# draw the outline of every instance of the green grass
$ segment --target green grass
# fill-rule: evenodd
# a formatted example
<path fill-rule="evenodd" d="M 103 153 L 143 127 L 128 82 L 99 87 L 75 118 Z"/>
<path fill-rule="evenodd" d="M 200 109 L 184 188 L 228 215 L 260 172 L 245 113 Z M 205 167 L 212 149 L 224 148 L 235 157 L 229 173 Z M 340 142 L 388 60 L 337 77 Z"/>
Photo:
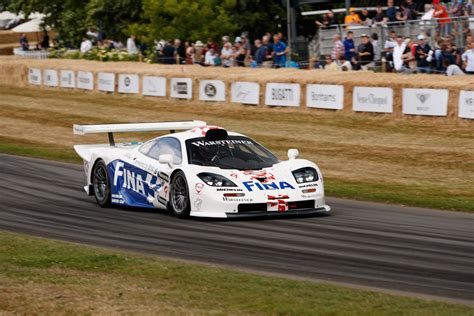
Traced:
<path fill-rule="evenodd" d="M 7 233 L 0 233 L 0 313 L 39 314 L 109 314 L 113 313 L 156 314 L 213 314 L 240 315 L 244 314 L 267 315 L 472 315 L 474 309 L 468 306 L 392 295 L 331 285 L 244 273 L 218 268 L 88 247 Z"/>

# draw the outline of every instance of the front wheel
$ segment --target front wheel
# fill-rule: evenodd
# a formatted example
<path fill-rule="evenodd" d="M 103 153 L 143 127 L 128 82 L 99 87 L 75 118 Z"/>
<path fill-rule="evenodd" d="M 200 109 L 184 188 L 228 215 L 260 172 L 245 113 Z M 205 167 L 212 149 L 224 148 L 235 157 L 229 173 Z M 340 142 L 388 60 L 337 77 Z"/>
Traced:
<path fill-rule="evenodd" d="M 185 175 L 182 171 L 178 171 L 173 177 L 170 187 L 170 207 L 174 215 L 179 218 L 187 218 L 190 213 L 190 201 L 189 196 L 188 187 Z"/>
<path fill-rule="evenodd" d="M 95 198 L 98 204 L 102 207 L 109 207 L 111 204 L 111 194 L 110 181 L 109 176 L 107 171 L 107 167 L 103 160 L 99 160 L 95 165 L 92 174 L 92 181 L 94 193 Z"/>

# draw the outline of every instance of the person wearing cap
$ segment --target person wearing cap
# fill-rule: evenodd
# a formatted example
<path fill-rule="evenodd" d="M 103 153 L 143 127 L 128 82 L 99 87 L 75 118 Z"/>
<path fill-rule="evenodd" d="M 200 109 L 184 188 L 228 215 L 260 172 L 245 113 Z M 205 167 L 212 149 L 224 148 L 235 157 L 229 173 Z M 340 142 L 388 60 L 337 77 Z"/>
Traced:
<path fill-rule="evenodd" d="M 349 25 L 356 25 L 361 24 L 361 20 L 359 16 L 356 12 L 355 8 L 350 8 L 349 13 L 350 14 L 346 16 L 344 22 L 344 24 Z"/>
<path fill-rule="evenodd" d="M 203 62 L 204 56 L 204 44 L 199 40 L 195 42 L 194 46 L 194 50 L 193 63 L 196 64 L 200 64 Z"/>
<path fill-rule="evenodd" d="M 415 57 L 417 64 L 417 71 L 420 73 L 431 73 L 432 69 L 431 68 L 432 63 L 431 60 L 433 57 L 433 52 L 429 44 L 427 43 L 426 42 L 426 38 L 424 34 L 421 34 L 417 37 L 418 41 L 418 45 L 416 46 L 415 53 Z"/>

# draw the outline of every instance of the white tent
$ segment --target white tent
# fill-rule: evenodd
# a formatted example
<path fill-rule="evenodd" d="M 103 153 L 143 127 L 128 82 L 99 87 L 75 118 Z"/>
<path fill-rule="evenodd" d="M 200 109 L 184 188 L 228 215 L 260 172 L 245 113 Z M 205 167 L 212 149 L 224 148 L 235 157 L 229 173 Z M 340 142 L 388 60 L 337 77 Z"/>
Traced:
<path fill-rule="evenodd" d="M 12 29 L 13 32 L 18 33 L 22 33 L 39 32 L 43 31 L 43 28 L 41 27 L 42 19 L 33 19 L 29 21 L 19 25 Z M 51 29 L 48 27 L 46 27 L 46 30 L 48 31 Z"/>
<path fill-rule="evenodd" d="M 11 12 L 7 11 L 2 11 L 4 12 L 0 12 L 0 20 L 13 20 L 19 18 L 19 16 Z"/>

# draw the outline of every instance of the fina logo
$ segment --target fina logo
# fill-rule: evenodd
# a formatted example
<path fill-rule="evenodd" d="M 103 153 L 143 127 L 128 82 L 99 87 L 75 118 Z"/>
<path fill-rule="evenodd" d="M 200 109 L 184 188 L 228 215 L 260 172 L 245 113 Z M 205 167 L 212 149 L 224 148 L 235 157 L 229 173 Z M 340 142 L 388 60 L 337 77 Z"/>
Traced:
<path fill-rule="evenodd" d="M 243 184 L 247 189 L 250 192 L 252 192 L 254 187 L 258 188 L 260 191 L 269 190 L 276 190 L 280 189 L 281 190 L 286 189 L 290 189 L 294 190 L 295 188 L 291 185 L 288 183 L 284 181 L 277 182 L 263 183 L 251 181 L 244 181 Z"/>
<path fill-rule="evenodd" d="M 145 190 L 144 183 L 148 185 L 151 181 L 153 177 L 151 174 L 147 174 L 145 181 L 141 175 L 134 172 L 124 167 L 124 162 L 118 161 L 115 166 L 114 179 L 114 186 L 117 186 L 119 178 L 123 178 L 123 182 L 122 186 L 123 188 L 131 190 L 140 194 L 146 196 L 146 192 Z M 161 186 L 157 185 L 157 189 Z"/>
<path fill-rule="evenodd" d="M 416 96 L 423 105 L 429 98 L 430 96 L 430 94 L 422 93 L 417 93 Z"/>

